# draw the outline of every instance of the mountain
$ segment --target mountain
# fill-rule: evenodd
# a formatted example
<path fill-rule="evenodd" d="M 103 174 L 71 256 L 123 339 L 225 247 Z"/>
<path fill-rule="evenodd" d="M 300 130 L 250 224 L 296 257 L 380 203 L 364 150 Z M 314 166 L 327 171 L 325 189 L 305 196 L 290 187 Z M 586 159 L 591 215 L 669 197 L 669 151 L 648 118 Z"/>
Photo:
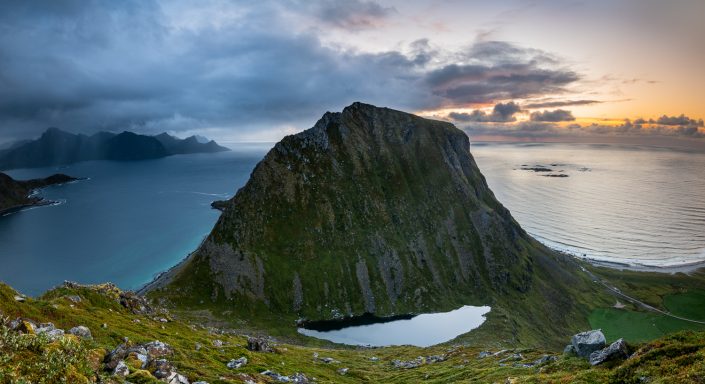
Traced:
<path fill-rule="evenodd" d="M 355 102 L 340 113 L 326 113 L 311 129 L 283 138 L 255 168 L 247 184 L 229 201 L 219 206 L 224 211 L 208 238 L 186 261 L 154 281 L 145 291 L 184 308 L 234 309 L 255 314 L 268 313 L 295 319 L 319 320 L 370 313 L 379 316 L 447 310 L 466 304 L 487 304 L 493 307 L 483 328 L 521 345 L 537 340 L 558 340 L 581 326 L 586 327 L 587 308 L 603 296 L 570 257 L 551 251 L 530 237 L 495 198 L 469 151 L 469 137 L 450 123 L 430 120 L 398 111 Z M 538 323 L 551 324 L 552 330 L 537 328 Z"/>
<path fill-rule="evenodd" d="M 151 159 L 159 158 L 175 154 L 190 153 L 210 153 L 229 149 L 220 146 L 213 141 L 203 144 L 198 143 L 197 139 L 193 137 L 183 140 L 164 134 L 153 136 L 141 135 L 126 131 L 119 134 L 104 132 L 99 132 L 90 136 L 65 132 L 57 128 L 49 128 L 38 139 L 26 142 L 20 142 L 7 149 L 0 152 L 0 169 L 9 169 L 31 167 L 38 167 L 67 164 L 89 160 L 110 160 L 125 161 Z"/>
<path fill-rule="evenodd" d="M 207 153 L 211 153 L 218 152 L 227 151 L 230 149 L 218 145 L 215 141 L 211 140 L 210 141 L 200 136 L 191 136 L 185 139 L 179 139 L 166 133 L 164 133 L 154 136 L 170 153 L 175 154 Z"/>
<path fill-rule="evenodd" d="M 77 180 L 78 179 L 62 174 L 56 174 L 43 179 L 35 179 L 24 181 L 17 181 L 8 175 L 0 172 L 0 215 L 21 209 L 29 206 L 42 205 L 50 203 L 38 196 L 31 195 L 33 190 L 56 184 L 62 184 L 68 182 Z"/>

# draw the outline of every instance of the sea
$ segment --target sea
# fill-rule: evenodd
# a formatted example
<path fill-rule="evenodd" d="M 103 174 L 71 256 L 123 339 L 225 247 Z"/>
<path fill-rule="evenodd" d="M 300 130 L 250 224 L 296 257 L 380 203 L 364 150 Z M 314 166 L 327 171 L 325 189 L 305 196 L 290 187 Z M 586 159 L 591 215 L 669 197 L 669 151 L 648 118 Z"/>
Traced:
<path fill-rule="evenodd" d="M 58 204 L 27 209 L 0 218 L 0 279 L 25 294 L 36 295 L 67 280 L 85 283 L 113 282 L 125 289 L 136 289 L 181 260 L 194 250 L 210 231 L 219 217 L 219 211 L 210 208 L 211 201 L 230 198 L 246 183 L 253 168 L 271 147 L 272 143 L 258 144 L 232 144 L 232 152 L 172 156 L 160 159 L 134 162 L 92 161 L 57 167 L 14 170 L 6 172 L 16 179 L 43 177 L 59 172 L 88 179 L 41 190 L 40 195 Z M 649 147 L 611 145 L 515 143 L 473 143 L 471 152 L 495 194 L 527 232 L 548 246 L 594 260 L 625 266 L 655 268 L 691 265 L 705 261 L 705 154 Z"/>

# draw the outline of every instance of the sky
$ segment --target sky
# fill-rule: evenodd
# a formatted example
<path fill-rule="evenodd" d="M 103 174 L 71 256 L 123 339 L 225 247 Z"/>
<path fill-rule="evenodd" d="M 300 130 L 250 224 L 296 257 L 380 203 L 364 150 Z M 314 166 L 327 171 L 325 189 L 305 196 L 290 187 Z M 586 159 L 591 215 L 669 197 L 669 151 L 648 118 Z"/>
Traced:
<path fill-rule="evenodd" d="M 197 133 L 223 142 L 273 141 L 310 127 L 325 111 L 337 111 L 357 100 L 452 122 L 477 140 L 592 142 L 625 142 L 705 149 L 705 77 L 702 69 L 705 57 L 705 0 L 482 1 L 284 0 L 229 1 L 219 0 L 186 1 L 172 0 L 80 1 L 76 0 L 22 1 L 0 1 L 0 144 L 36 136 L 51 126 L 78 133 L 130 130 L 147 134 L 168 132 L 182 137 Z"/>

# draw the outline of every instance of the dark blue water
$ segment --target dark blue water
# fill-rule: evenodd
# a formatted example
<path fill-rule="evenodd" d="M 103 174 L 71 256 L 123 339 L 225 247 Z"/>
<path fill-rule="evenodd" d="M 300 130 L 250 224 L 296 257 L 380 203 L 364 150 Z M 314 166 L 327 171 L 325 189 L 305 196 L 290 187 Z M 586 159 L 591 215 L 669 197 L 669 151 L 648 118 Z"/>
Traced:
<path fill-rule="evenodd" d="M 113 282 L 124 288 L 136 288 L 152 279 L 155 274 L 174 265 L 195 249 L 212 228 L 220 213 L 209 206 L 212 201 L 231 197 L 247 180 L 251 171 L 272 145 L 237 146 L 233 152 L 213 154 L 179 155 L 156 160 L 133 162 L 91 161 L 68 166 L 10 171 L 12 177 L 20 179 L 43 177 L 59 172 L 90 179 L 65 185 L 48 187 L 40 192 L 43 197 L 62 202 L 57 205 L 29 209 L 0 218 L 0 279 L 26 294 L 36 295 L 68 279 L 84 283 Z"/>

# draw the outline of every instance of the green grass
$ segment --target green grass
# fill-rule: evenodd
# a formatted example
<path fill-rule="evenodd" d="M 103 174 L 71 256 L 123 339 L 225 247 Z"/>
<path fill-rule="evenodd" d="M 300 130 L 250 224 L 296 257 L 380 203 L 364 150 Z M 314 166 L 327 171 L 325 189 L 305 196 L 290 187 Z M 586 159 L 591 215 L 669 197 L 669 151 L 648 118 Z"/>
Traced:
<path fill-rule="evenodd" d="M 690 290 L 683 293 L 668 295 L 663 298 L 664 305 L 670 312 L 676 315 L 695 320 L 705 321 L 705 291 L 699 290 Z"/>
<path fill-rule="evenodd" d="M 112 349 L 126 337 L 135 342 L 162 340 L 175 348 L 175 354 L 170 359 L 178 369 L 192 381 L 205 380 L 212 384 L 239 383 L 249 380 L 262 383 L 269 381 L 259 373 L 268 369 L 287 375 L 300 372 L 320 383 L 418 383 L 478 382 L 483 383 L 628 383 L 635 378 L 647 377 L 650 383 L 702 383 L 705 378 L 705 332 L 685 332 L 646 344 L 633 346 L 637 353 L 633 359 L 603 367 L 592 367 L 583 359 L 560 357 L 558 361 L 539 368 L 523 368 L 500 364 L 501 357 L 477 358 L 479 352 L 486 349 L 497 351 L 503 347 L 502 341 L 495 341 L 492 346 L 470 345 L 446 345 L 424 348 L 406 346 L 366 349 L 278 342 L 275 353 L 255 353 L 245 349 L 246 337 L 238 333 L 204 326 L 204 321 L 191 322 L 172 314 L 170 323 L 161 323 L 150 316 L 136 315 L 121 307 L 116 300 L 116 290 L 97 287 L 65 288 L 56 289 L 37 299 L 27 299 L 25 303 L 15 302 L 12 288 L 0 284 L 0 317 L 10 318 L 25 317 L 41 322 L 50 321 L 65 329 L 81 324 L 90 327 L 95 340 L 78 342 L 74 339 L 58 344 L 33 336 L 0 332 L 0 374 L 0 383 L 41 382 L 38 377 L 52 377 L 48 382 L 82 382 L 98 373 L 105 380 L 110 373 L 104 371 L 86 372 L 89 357 L 97 351 L 102 354 Z M 446 361 L 409 369 L 394 368 L 390 362 L 395 359 L 406 360 L 445 353 Z M 522 363 L 531 362 L 546 354 L 561 355 L 559 350 L 514 349 L 523 356 Z M 245 355 L 250 362 L 243 368 L 238 370 L 226 369 L 225 362 Z M 313 352 L 339 360 L 340 364 L 326 364 L 313 359 Z M 64 297 L 73 294 L 81 296 L 82 302 L 75 304 Z M 225 346 L 219 349 L 211 345 L 214 339 L 224 340 Z M 344 366 L 350 369 L 344 377 L 336 371 Z M 196 351 L 196 342 L 204 346 Z M 144 380 L 135 382 L 150 382 L 148 375 Z"/>
<path fill-rule="evenodd" d="M 660 314 L 610 308 L 600 308 L 593 311 L 589 317 L 589 322 L 592 328 L 601 328 L 607 339 L 612 341 L 621 337 L 630 342 L 640 342 L 652 340 L 680 330 L 705 330 L 705 325 L 701 325 L 681 320 L 676 319 Z"/>

